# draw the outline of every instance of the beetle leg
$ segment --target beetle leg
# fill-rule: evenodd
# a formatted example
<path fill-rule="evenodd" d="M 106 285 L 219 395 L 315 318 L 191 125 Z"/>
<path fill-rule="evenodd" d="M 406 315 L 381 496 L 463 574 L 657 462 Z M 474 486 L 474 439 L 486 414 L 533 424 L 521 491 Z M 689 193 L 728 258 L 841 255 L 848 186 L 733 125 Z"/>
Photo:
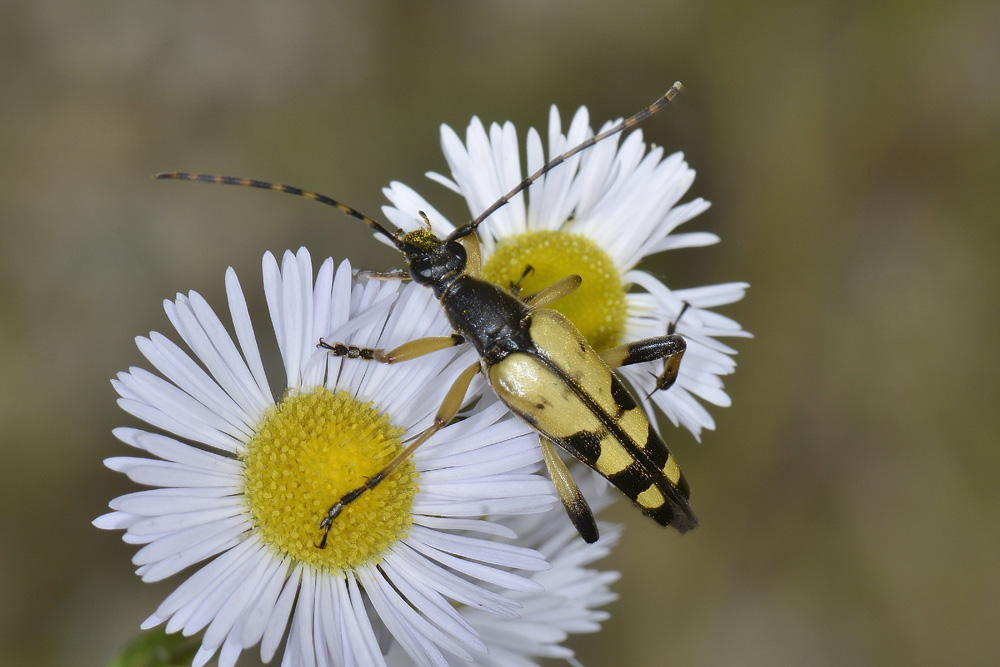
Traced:
<path fill-rule="evenodd" d="M 665 336 L 644 339 L 612 348 L 600 354 L 603 360 L 612 368 L 660 359 L 664 359 L 664 368 L 660 375 L 651 374 L 656 378 L 654 388 L 647 397 L 651 396 L 653 392 L 665 390 L 674 384 L 678 375 L 680 363 L 686 349 L 686 342 L 683 336 L 676 334 L 677 324 L 691 304 L 685 301 L 678 315 L 669 325 Z"/>
<path fill-rule="evenodd" d="M 509 282 L 509 291 L 516 296 L 520 296 L 521 289 L 521 285 L 525 278 L 526 278 L 534 272 L 534 267 L 528 263 L 525 267 L 520 277 L 515 281 Z"/>
<path fill-rule="evenodd" d="M 524 302 L 531 305 L 535 308 L 541 308 L 575 291 L 582 283 L 582 278 L 577 275 L 570 275 L 543 289 L 533 293 L 523 298 Z M 534 272 L 534 267 L 528 264 L 517 281 L 510 283 L 509 291 L 516 296 L 520 296 L 522 282 Z"/>
<path fill-rule="evenodd" d="M 546 307 L 553 302 L 570 294 L 578 288 L 582 283 L 582 278 L 578 275 L 574 274 L 563 278 L 549 286 L 529 295 L 524 298 L 524 302 L 529 305 L 534 309 Z"/>
<path fill-rule="evenodd" d="M 458 376 L 446 395 L 431 425 L 425 430 L 408 446 L 380 470 L 366 480 L 364 484 L 345 494 L 331 506 L 319 526 L 323 533 L 321 540 L 316 546 L 321 549 L 325 548 L 330 530 L 334 521 L 348 504 L 356 500 L 367 491 L 373 489 L 391 474 L 395 469 L 409 458 L 419 446 L 423 444 L 432 436 L 452 421 L 462 406 L 465 396 L 473 378 L 480 369 L 478 362 L 469 367 Z"/>
<path fill-rule="evenodd" d="M 588 543 L 595 543 L 599 537 L 599 531 L 592 512 L 586 500 L 579 489 L 565 464 L 559 456 L 551 442 L 539 434 L 539 442 L 550 478 L 554 485 L 568 515 L 581 537 Z"/>
<path fill-rule="evenodd" d="M 679 351 L 671 354 L 664 358 L 664 368 L 662 372 L 659 376 L 655 376 L 656 380 L 654 387 L 647 396 L 647 400 L 655 391 L 665 390 L 672 386 L 676 379 L 679 372 L 679 364 L 686 348 L 686 341 Z M 679 322 L 681 318 L 690 306 L 690 302 L 684 301 L 682 307 L 677 316 L 669 325 L 667 331 L 667 336 L 674 336 Z"/>
<path fill-rule="evenodd" d="M 450 336 L 428 337 L 416 339 L 400 345 L 388 351 L 381 348 L 360 347 L 337 342 L 331 343 L 321 339 L 317 346 L 329 350 L 332 356 L 359 359 L 384 363 L 396 363 L 413 359 L 442 350 L 463 344 L 466 340 L 458 333 Z"/>
<path fill-rule="evenodd" d="M 359 270 L 356 276 L 374 280 L 395 280 L 408 281 L 412 279 L 407 271 L 400 269 L 394 269 L 386 272 L 381 272 L 369 270 Z"/>
<path fill-rule="evenodd" d="M 626 344 L 605 351 L 599 355 L 611 369 L 623 366 L 664 359 L 664 370 L 656 379 L 654 391 L 668 389 L 675 381 L 679 371 L 679 366 L 686 348 L 686 342 L 682 335 L 670 334 L 663 336 L 643 339 Z"/>
<path fill-rule="evenodd" d="M 677 327 L 678 323 L 690 306 L 690 303 L 686 301 L 682 301 L 683 305 L 676 318 L 668 325 L 667 334 L 670 335 L 675 334 Z"/>
<path fill-rule="evenodd" d="M 481 277 L 481 252 L 479 238 L 474 234 L 469 234 L 457 240 L 466 250 L 467 257 L 465 273 L 477 278 Z"/>

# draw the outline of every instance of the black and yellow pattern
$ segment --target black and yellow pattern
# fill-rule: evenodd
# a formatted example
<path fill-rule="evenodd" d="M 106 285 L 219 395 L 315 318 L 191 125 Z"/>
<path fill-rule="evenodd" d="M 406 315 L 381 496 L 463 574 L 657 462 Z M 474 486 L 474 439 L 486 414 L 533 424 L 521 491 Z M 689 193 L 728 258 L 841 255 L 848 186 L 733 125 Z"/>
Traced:
<path fill-rule="evenodd" d="M 489 368 L 489 379 L 501 400 L 542 434 L 600 473 L 632 500 L 642 511 L 663 525 L 670 525 L 684 532 L 698 525 L 689 502 L 690 488 L 673 456 L 623 383 L 564 316 L 556 311 L 543 309 L 532 312 L 529 330 L 534 349 L 515 352 Z"/>
<path fill-rule="evenodd" d="M 475 347 L 481 360 L 457 377 L 429 428 L 417 436 L 410 445 L 364 483 L 335 501 L 319 521 L 321 536 L 316 546 L 323 549 L 334 520 L 346 506 L 371 490 L 459 412 L 473 375 L 482 370 L 502 402 L 539 433 L 543 456 L 564 507 L 583 539 L 593 543 L 599 536 L 593 514 L 565 466 L 551 447 L 554 442 L 608 479 L 650 517 L 684 532 L 698 525 L 689 503 L 690 489 L 678 465 L 640 407 L 613 370 L 622 365 L 664 359 L 664 372 L 657 380 L 657 389 L 666 389 L 674 380 L 686 345 L 672 325 L 666 336 L 645 339 L 597 353 L 567 317 L 544 306 L 573 292 L 582 280 L 578 275 L 568 276 L 522 299 L 517 282 L 509 290 L 481 277 L 481 255 L 476 227 L 541 176 L 578 153 L 619 132 L 632 127 L 668 104 L 681 90 L 678 82 L 653 104 L 547 162 L 468 223 L 441 239 L 432 232 L 430 220 L 421 212 L 425 227 L 412 232 L 392 231 L 357 210 L 324 195 L 295 187 L 250 179 L 181 172 L 158 174 L 157 178 L 246 186 L 293 194 L 328 205 L 358 219 L 391 242 L 404 255 L 410 280 L 432 289 L 452 327 L 452 335 L 411 340 L 390 350 L 320 340 L 318 345 L 336 356 L 388 364 L 402 362 L 466 343 Z"/>

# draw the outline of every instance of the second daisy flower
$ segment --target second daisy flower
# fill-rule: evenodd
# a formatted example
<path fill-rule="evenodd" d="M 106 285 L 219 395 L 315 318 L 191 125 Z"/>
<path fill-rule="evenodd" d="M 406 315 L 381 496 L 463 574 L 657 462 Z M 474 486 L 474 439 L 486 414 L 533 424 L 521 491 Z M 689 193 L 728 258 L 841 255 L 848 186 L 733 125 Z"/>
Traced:
<path fill-rule="evenodd" d="M 599 352 L 639 338 L 662 336 L 673 323 L 689 344 L 678 378 L 671 390 L 653 392 L 655 377 L 662 369 L 652 362 L 618 369 L 637 390 L 648 409 L 651 400 L 671 419 L 699 437 L 702 428 L 714 429 L 714 420 L 701 401 L 723 407 L 731 404 L 720 377 L 734 371 L 734 350 L 716 339 L 729 336 L 747 336 L 738 323 L 709 309 L 741 300 L 748 284 L 731 283 L 673 291 L 653 275 L 635 268 L 641 259 L 666 250 L 715 244 L 720 238 L 708 232 L 674 233 L 678 227 L 710 206 L 701 197 L 680 205 L 695 176 L 679 152 L 664 158 L 662 147 L 648 151 L 639 129 L 620 142 L 619 136 L 603 141 L 554 169 L 487 219 L 478 229 L 483 246 L 483 277 L 503 285 L 518 282 L 528 265 L 534 269 L 520 284 L 527 294 L 574 273 L 584 278 L 580 289 L 550 306 L 568 316 Z M 523 179 L 517 133 L 511 123 L 491 126 L 488 133 L 478 118 L 472 118 L 464 143 L 449 126 L 442 126 L 442 146 L 452 177 L 429 172 L 428 176 L 464 198 L 474 217 Z M 564 135 L 558 110 L 551 108 L 547 156 L 538 131 L 529 129 L 525 146 L 527 174 L 592 135 L 587 109 L 581 106 Z M 414 189 L 395 181 L 384 192 L 393 205 L 383 209 L 389 219 L 404 230 L 416 229 L 423 210 L 441 236 L 456 227 Z M 685 303 L 691 305 L 677 321 Z"/>

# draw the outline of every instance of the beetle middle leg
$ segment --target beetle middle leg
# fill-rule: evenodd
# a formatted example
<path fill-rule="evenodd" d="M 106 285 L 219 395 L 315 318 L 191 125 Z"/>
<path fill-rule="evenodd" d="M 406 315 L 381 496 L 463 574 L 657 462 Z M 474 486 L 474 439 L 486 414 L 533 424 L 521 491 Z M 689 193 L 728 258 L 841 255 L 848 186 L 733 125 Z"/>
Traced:
<path fill-rule="evenodd" d="M 574 292 L 582 283 L 582 277 L 574 274 L 563 278 L 548 286 L 521 299 L 534 309 L 546 307 L 553 302 Z M 522 283 L 535 269 L 529 264 L 525 268 L 518 280 L 510 283 L 509 291 L 519 297 Z"/>
<path fill-rule="evenodd" d="M 436 414 L 433 423 L 425 430 L 409 445 L 380 470 L 366 480 L 364 484 L 346 493 L 330 507 L 319 526 L 323 533 L 321 540 L 315 547 L 325 549 L 333 522 L 348 505 L 356 500 L 366 492 L 375 488 L 414 453 L 418 447 L 453 420 L 463 404 L 465 396 L 473 378 L 481 370 L 478 361 L 462 372 L 451 386 Z"/>
<path fill-rule="evenodd" d="M 516 296 L 520 296 L 522 283 L 527 277 L 534 273 L 534 266 L 527 264 L 518 279 L 509 283 L 509 291 Z"/>
<path fill-rule="evenodd" d="M 543 308 L 557 300 L 569 295 L 577 289 L 582 283 L 582 278 L 578 275 L 574 274 L 565 277 L 546 287 L 525 297 L 523 301 L 534 309 Z"/>

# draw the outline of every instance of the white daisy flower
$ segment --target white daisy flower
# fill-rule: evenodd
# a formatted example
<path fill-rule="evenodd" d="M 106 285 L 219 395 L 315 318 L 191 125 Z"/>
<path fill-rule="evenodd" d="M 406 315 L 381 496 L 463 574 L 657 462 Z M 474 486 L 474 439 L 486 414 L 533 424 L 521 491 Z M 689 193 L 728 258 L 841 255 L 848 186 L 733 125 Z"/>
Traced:
<path fill-rule="evenodd" d="M 621 576 L 615 571 L 599 571 L 587 566 L 607 556 L 620 539 L 622 528 L 620 524 L 600 522 L 601 540 L 590 545 L 580 539 L 574 527 L 566 520 L 561 506 L 546 513 L 498 518 L 497 522 L 511 529 L 518 537 L 518 544 L 538 550 L 552 566 L 549 570 L 523 573 L 544 589 L 541 593 L 522 592 L 511 595 L 523 605 L 517 617 L 501 617 L 470 607 L 458 607 L 462 616 L 477 631 L 490 652 L 475 656 L 473 664 L 488 667 L 526 667 L 538 665 L 541 658 L 555 658 L 579 665 L 574 656 L 574 651 L 562 644 L 573 634 L 598 632 L 609 614 L 601 608 L 618 598 L 609 588 Z M 608 493 L 610 487 L 604 478 L 575 462 L 571 467 L 581 489 L 591 501 L 592 509 L 597 513 L 619 497 L 617 493 Z M 406 655 L 394 647 L 387 656 L 392 667 L 409 664 Z M 452 658 L 449 663 L 455 667 L 466 663 Z"/>
<path fill-rule="evenodd" d="M 466 351 L 442 352 L 394 366 L 333 358 L 315 346 L 321 337 L 363 346 L 391 347 L 416 337 L 448 334 L 448 326 L 429 291 L 388 281 L 357 282 L 348 263 L 323 262 L 315 279 L 309 253 L 285 254 L 281 267 L 270 253 L 264 256 L 264 288 L 285 373 L 280 398 L 275 404 L 241 286 L 231 268 L 225 278 L 236 343 L 206 301 L 195 291 L 164 303 L 169 319 L 194 356 L 157 333 L 136 339 L 141 351 L 161 375 L 134 367 L 113 381 L 123 408 L 164 433 L 121 427 L 115 437 L 152 457 L 115 457 L 105 465 L 155 489 L 125 495 L 109 503 L 114 511 L 93 521 L 100 528 L 125 530 L 124 541 L 142 546 L 133 559 L 144 581 L 158 581 L 197 564 L 197 568 L 142 625 L 190 635 L 205 630 L 194 665 L 203 665 L 219 650 L 219 665 L 232 666 L 242 650 L 260 642 L 262 659 L 271 660 L 288 628 L 282 665 L 381 665 L 390 636 L 416 665 L 443 665 L 449 656 L 468 661 L 488 648 L 455 605 L 513 618 L 521 604 L 512 595 L 539 594 L 543 586 L 526 575 L 549 567 L 540 552 L 482 537 L 512 534 L 507 527 L 480 519 L 489 514 L 527 514 L 549 508 L 553 501 L 549 480 L 535 474 L 540 456 L 535 435 L 496 401 L 438 432 L 381 484 L 346 507 L 333 523 L 325 550 L 318 548 L 320 521 L 333 501 L 360 484 L 402 449 L 400 438 L 410 439 L 428 427 L 453 380 L 476 359 Z"/>
<path fill-rule="evenodd" d="M 708 309 L 741 300 L 748 285 L 741 282 L 672 291 L 652 274 L 634 268 L 644 257 L 667 250 L 715 244 L 720 238 L 708 232 L 674 233 L 678 226 L 704 211 L 710 205 L 701 198 L 679 205 L 695 176 L 679 152 L 665 158 L 658 146 L 648 152 L 638 129 L 620 143 L 617 135 L 585 150 L 549 172 L 480 225 L 484 277 L 504 285 L 517 281 L 529 264 L 535 271 L 522 282 L 523 292 L 530 293 L 573 273 L 584 279 L 577 291 L 552 305 L 569 317 L 599 352 L 641 338 L 664 335 L 686 303 L 691 304 L 675 328 L 688 342 L 678 378 L 670 390 L 652 392 L 663 363 L 653 362 L 625 367 L 620 371 L 634 385 L 648 410 L 650 399 L 676 424 L 683 425 L 698 438 L 702 429 L 714 429 L 714 419 L 700 401 L 720 406 L 731 405 L 720 377 L 734 371 L 733 349 L 718 341 L 717 337 L 748 336 L 735 321 Z M 450 127 L 442 126 L 442 147 L 452 178 L 430 172 L 427 176 L 465 198 L 472 216 L 477 216 L 523 178 L 517 134 L 512 124 L 492 125 L 488 134 L 478 118 L 472 118 L 464 143 Z M 425 211 L 441 235 L 456 227 L 410 187 L 395 181 L 384 192 L 394 206 L 382 209 L 393 224 L 410 230 L 420 225 L 418 211 Z M 550 112 L 548 158 L 556 157 L 592 135 L 586 108 L 580 107 L 564 136 L 556 107 Z M 547 161 L 540 136 L 532 127 L 526 140 L 527 174 L 533 173 Z"/>

